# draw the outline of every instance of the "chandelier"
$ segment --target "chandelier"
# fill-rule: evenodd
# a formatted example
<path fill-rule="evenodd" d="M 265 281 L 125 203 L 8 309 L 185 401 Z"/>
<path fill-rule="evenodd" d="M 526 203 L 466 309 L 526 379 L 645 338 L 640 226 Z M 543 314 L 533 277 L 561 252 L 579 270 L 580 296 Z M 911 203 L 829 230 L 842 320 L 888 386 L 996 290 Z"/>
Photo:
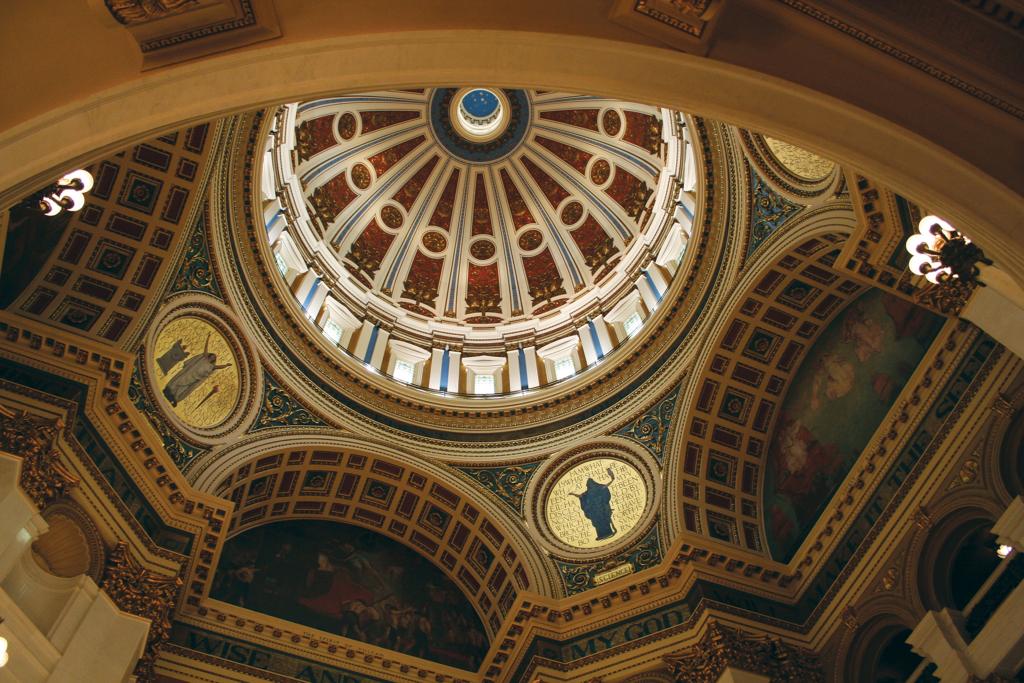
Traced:
<path fill-rule="evenodd" d="M 81 209 L 85 203 L 84 194 L 92 189 L 94 182 L 93 176 L 87 171 L 83 169 L 78 169 L 63 176 L 54 183 L 26 198 L 22 203 L 28 208 L 34 208 L 48 216 L 55 216 L 64 210 L 75 212 Z"/>
<path fill-rule="evenodd" d="M 907 238 L 905 246 L 911 257 L 909 267 L 913 273 L 924 276 L 928 281 L 937 284 L 949 283 L 955 279 L 971 285 L 984 285 L 978 278 L 980 274 L 978 264 L 992 265 L 992 261 L 986 257 L 981 249 L 956 230 L 946 221 L 930 214 L 920 220 L 917 233 Z"/>

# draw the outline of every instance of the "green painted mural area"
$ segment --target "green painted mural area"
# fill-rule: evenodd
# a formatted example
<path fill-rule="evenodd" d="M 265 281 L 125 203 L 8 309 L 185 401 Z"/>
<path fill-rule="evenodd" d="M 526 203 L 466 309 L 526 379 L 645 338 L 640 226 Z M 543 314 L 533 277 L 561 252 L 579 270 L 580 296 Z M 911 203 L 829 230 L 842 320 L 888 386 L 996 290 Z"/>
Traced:
<path fill-rule="evenodd" d="M 768 458 L 764 488 L 765 525 L 772 557 L 788 561 L 809 531 L 914 372 L 945 320 L 908 302 L 875 289 L 855 301 L 830 324 L 807 355 L 792 382 L 781 411 Z"/>

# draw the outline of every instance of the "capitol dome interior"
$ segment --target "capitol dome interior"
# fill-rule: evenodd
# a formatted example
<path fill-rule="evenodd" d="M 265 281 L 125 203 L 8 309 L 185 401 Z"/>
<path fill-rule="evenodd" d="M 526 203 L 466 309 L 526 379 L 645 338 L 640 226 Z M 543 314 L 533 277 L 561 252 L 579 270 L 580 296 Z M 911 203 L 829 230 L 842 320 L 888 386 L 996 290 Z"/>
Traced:
<path fill-rule="evenodd" d="M 870 3 L 833 0 L 577 0 L 486 3 L 396 0 L 385 7 L 296 0 L 69 0 L 60 10 L 15 0 L 0 27 L 1 80 L 10 96 L 0 131 L 0 681 L 581 683 L 903 683 L 1024 681 L 1024 172 L 1022 161 L 1024 5 L 1017 0 Z"/>

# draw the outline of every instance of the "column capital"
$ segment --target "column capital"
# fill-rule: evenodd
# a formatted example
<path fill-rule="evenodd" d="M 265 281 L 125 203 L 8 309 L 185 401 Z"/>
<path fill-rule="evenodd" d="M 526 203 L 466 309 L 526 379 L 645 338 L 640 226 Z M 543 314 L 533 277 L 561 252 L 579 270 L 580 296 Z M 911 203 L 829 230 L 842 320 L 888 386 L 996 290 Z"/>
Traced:
<path fill-rule="evenodd" d="M 692 683 L 716 683 L 728 672 L 744 672 L 759 675 L 778 683 L 823 683 L 824 677 L 814 652 L 790 645 L 777 637 L 765 635 L 755 635 L 724 626 L 712 619 L 700 641 L 695 645 L 664 658 L 676 680 Z"/>
<path fill-rule="evenodd" d="M 156 573 L 143 566 L 134 558 L 125 542 L 119 542 L 110 552 L 104 574 L 102 588 L 120 610 L 150 620 L 150 625 L 144 653 L 139 662 L 135 673 L 148 680 L 158 651 L 169 638 L 172 625 L 171 618 L 183 582 L 179 575 L 167 576 Z"/>
<path fill-rule="evenodd" d="M 22 489 L 39 509 L 63 496 L 80 482 L 60 462 L 60 453 L 54 446 L 58 433 L 63 427 L 62 420 L 49 421 L 43 418 L 23 413 L 19 414 L 0 405 L 0 449 L 20 457 L 22 461 L 19 484 Z"/>

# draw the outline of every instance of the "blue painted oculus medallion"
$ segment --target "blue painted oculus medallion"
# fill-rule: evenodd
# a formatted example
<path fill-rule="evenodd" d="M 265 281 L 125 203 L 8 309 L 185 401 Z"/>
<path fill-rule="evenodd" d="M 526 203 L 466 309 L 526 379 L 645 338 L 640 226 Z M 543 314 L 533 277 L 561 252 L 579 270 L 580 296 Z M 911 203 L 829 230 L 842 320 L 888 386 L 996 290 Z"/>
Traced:
<path fill-rule="evenodd" d="M 429 116 L 431 129 L 440 144 L 454 156 L 468 162 L 480 164 L 493 162 L 509 156 L 524 140 L 530 121 L 530 99 L 524 90 L 500 90 L 477 88 L 438 88 L 430 95 Z"/>

